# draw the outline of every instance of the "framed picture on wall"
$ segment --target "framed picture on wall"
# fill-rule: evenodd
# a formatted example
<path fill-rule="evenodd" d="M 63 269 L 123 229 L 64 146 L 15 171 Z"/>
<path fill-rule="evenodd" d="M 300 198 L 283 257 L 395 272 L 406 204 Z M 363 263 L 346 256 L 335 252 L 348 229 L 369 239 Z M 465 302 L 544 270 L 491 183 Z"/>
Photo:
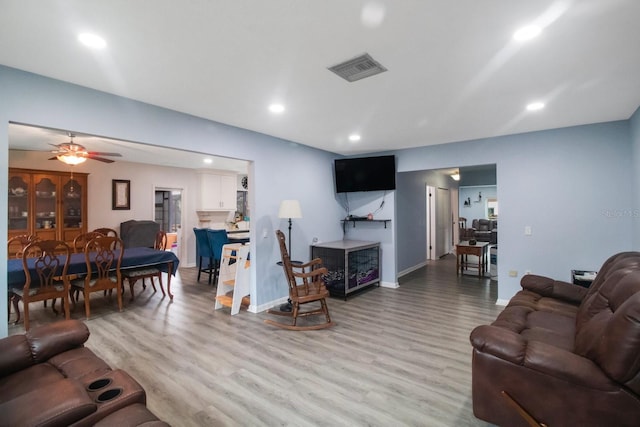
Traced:
<path fill-rule="evenodd" d="M 130 180 L 117 180 L 113 179 L 112 182 L 112 210 L 130 210 Z"/>

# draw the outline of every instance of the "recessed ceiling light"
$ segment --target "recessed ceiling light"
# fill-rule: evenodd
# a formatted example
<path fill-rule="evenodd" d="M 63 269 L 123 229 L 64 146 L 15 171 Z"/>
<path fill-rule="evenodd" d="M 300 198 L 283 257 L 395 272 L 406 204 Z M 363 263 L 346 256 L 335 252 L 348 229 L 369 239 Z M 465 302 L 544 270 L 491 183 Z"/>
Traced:
<path fill-rule="evenodd" d="M 106 41 L 101 37 L 91 33 L 82 33 L 78 35 L 78 40 L 83 44 L 88 47 L 97 49 L 101 49 L 106 47 Z"/>
<path fill-rule="evenodd" d="M 537 111 L 543 109 L 545 106 L 546 105 L 542 102 L 534 102 L 527 105 L 526 108 L 529 111 Z"/>
<path fill-rule="evenodd" d="M 213 163 L 213 160 L 210 158 L 207 158 L 203 159 L 203 161 L 204 163 L 209 164 Z"/>
<path fill-rule="evenodd" d="M 361 140 L 361 136 L 357 134 L 352 134 L 349 136 L 349 140 L 352 142 L 356 142 Z"/>
<path fill-rule="evenodd" d="M 534 38 L 538 36 L 542 31 L 541 27 L 534 25 L 530 25 L 521 28 L 514 33 L 513 38 L 518 41 L 526 41 Z"/>
<path fill-rule="evenodd" d="M 284 112 L 285 108 L 284 105 L 280 104 L 272 104 L 269 106 L 269 110 L 273 113 L 280 113 Z"/>

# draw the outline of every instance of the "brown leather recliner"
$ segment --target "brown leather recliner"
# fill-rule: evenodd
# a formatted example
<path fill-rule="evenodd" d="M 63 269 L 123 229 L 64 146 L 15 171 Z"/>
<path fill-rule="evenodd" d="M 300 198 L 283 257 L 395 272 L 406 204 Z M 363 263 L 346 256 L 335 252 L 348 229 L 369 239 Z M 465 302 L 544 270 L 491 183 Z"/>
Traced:
<path fill-rule="evenodd" d="M 568 283 L 533 275 L 526 275 L 521 282 L 523 288 L 491 325 L 479 326 L 472 331 L 470 339 L 473 346 L 472 379 L 473 409 L 476 417 L 501 426 L 524 426 L 542 423 L 551 426 L 637 426 L 640 421 L 640 252 L 628 252 L 615 255 L 605 262 L 591 287 L 587 289 Z"/>
<path fill-rule="evenodd" d="M 472 226 L 473 232 L 475 237 L 477 241 L 486 242 L 497 243 L 497 221 L 485 219 L 474 219 L 472 222 Z M 496 241 L 492 241 L 492 232 L 493 234 L 493 240 Z"/>
<path fill-rule="evenodd" d="M 9 336 L 0 340 L 0 419 L 0 426 L 91 426 L 99 422 L 103 426 L 109 425 L 126 426 L 168 426 L 146 409 L 146 394 L 140 384 L 122 370 L 114 370 L 84 345 L 89 336 L 89 331 L 84 323 L 76 320 L 66 320 L 30 329 L 26 334 Z"/>

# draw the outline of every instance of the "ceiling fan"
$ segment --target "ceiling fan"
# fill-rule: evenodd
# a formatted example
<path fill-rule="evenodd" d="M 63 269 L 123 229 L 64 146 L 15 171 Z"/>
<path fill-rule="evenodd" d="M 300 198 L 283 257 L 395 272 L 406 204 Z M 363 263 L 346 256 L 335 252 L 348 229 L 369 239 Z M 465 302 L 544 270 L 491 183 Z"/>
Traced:
<path fill-rule="evenodd" d="M 56 149 L 51 152 L 57 155 L 48 160 L 58 160 L 66 164 L 72 165 L 76 165 L 84 162 L 88 159 L 96 160 L 107 163 L 113 163 L 114 160 L 102 157 L 101 156 L 121 157 L 120 153 L 96 152 L 88 152 L 85 147 L 72 141 L 75 135 L 69 133 L 70 141 L 66 143 L 57 144 L 52 144 Z"/>

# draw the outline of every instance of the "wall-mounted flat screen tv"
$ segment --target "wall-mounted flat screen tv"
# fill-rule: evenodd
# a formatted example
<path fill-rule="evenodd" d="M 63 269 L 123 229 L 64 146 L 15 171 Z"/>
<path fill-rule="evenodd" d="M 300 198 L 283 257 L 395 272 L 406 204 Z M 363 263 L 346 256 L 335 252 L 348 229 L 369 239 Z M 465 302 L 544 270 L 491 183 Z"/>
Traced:
<path fill-rule="evenodd" d="M 370 191 L 389 190 L 395 190 L 396 186 L 396 178 L 395 155 L 384 156 L 357 158 L 336 159 L 334 163 L 335 169 L 335 184 L 337 193 Z"/>

